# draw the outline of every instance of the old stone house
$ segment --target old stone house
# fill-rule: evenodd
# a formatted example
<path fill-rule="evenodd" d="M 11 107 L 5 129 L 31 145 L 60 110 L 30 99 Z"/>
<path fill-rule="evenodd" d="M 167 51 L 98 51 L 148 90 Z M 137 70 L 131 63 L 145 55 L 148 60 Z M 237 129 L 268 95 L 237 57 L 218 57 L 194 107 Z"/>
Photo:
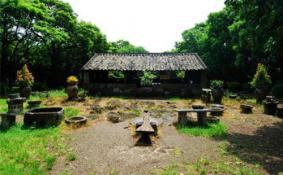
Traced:
<path fill-rule="evenodd" d="M 88 88 L 90 92 L 108 95 L 121 95 L 125 94 L 140 95 L 144 96 L 149 95 L 179 95 L 190 96 L 199 94 L 201 89 L 206 86 L 206 73 L 207 67 L 197 53 L 156 53 L 134 54 L 123 54 L 101 53 L 99 54 L 95 54 L 82 68 L 81 77 L 84 87 Z M 151 71 L 155 73 L 157 77 L 150 86 L 143 87 L 140 82 L 140 77 L 144 71 Z M 123 72 L 124 78 L 122 79 L 116 79 L 108 75 L 114 71 L 119 71 Z M 183 71 L 185 76 L 182 78 L 176 76 L 176 72 Z"/>

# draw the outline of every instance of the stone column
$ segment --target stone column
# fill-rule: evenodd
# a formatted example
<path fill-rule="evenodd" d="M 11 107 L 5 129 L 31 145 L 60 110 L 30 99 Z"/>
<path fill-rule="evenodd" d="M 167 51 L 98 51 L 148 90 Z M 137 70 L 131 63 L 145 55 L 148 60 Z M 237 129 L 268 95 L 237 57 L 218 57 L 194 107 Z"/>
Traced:
<path fill-rule="evenodd" d="M 183 126 L 187 125 L 188 121 L 187 116 L 187 112 L 181 111 L 179 111 L 178 114 L 178 125 Z"/>
<path fill-rule="evenodd" d="M 197 114 L 198 124 L 201 126 L 206 126 L 207 124 L 206 120 L 207 116 L 207 112 L 198 112 Z"/>

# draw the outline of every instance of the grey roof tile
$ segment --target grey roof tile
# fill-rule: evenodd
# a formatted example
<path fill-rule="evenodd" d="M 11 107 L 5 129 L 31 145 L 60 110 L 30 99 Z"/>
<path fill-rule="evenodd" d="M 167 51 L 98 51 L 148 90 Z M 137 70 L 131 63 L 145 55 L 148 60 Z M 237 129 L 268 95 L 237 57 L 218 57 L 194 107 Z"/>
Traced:
<path fill-rule="evenodd" d="M 83 66 L 82 70 L 112 70 L 135 71 L 163 71 L 170 70 L 174 71 L 179 70 L 203 70 L 208 69 L 198 54 L 194 53 L 156 53 L 134 54 L 121 54 L 103 53 L 101 54 L 96 54 Z"/>

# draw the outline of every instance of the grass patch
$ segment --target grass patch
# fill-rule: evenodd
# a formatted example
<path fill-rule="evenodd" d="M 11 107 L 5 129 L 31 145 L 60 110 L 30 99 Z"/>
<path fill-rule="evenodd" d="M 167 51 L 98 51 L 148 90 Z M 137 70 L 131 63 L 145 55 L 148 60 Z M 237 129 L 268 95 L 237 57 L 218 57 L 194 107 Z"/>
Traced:
<path fill-rule="evenodd" d="M 64 109 L 64 116 L 67 118 L 73 117 L 78 115 L 80 113 L 79 109 L 70 107 L 68 107 Z"/>
<path fill-rule="evenodd" d="M 75 153 L 70 152 L 67 157 L 67 160 L 70 161 L 75 161 L 77 157 Z"/>
<path fill-rule="evenodd" d="M 23 129 L 19 124 L 6 132 L 0 132 L 0 174 L 6 175 L 11 174 L 24 175 L 29 174 L 33 175 L 42 174 L 47 174 L 47 171 L 52 169 L 57 157 L 64 149 L 64 145 L 59 133 L 60 133 L 58 128 L 38 129 Z"/>
<path fill-rule="evenodd" d="M 67 97 L 67 95 L 64 89 L 60 89 L 62 90 L 50 90 L 49 92 L 49 96 L 52 97 Z"/>
<path fill-rule="evenodd" d="M 190 136 L 197 136 L 210 137 L 225 136 L 227 133 L 227 128 L 223 123 L 219 122 L 220 123 L 209 123 L 207 127 L 191 126 L 184 127 L 178 126 L 177 129 L 180 133 L 183 133 Z"/>
<path fill-rule="evenodd" d="M 163 169 L 159 169 L 154 172 L 154 174 L 159 175 L 179 175 L 182 173 L 179 171 L 179 167 L 176 165 L 170 165 L 168 166 Z"/>
<path fill-rule="evenodd" d="M 192 163 L 179 164 L 177 165 L 170 165 L 164 168 L 165 169 L 160 169 L 156 170 L 154 174 L 159 175 L 172 175 L 189 174 L 196 175 L 194 174 L 203 175 L 209 174 L 213 175 L 220 174 L 241 175 L 260 175 L 259 170 L 257 167 L 248 165 L 245 163 L 235 158 L 231 160 L 210 160 L 204 157 L 203 157 Z"/>
<path fill-rule="evenodd" d="M 50 97 L 52 98 L 61 97 L 67 97 L 67 95 L 64 89 L 60 89 L 62 90 L 51 90 L 46 93 L 40 92 L 36 92 L 31 95 L 28 100 L 43 100 Z"/>
<path fill-rule="evenodd" d="M 8 111 L 8 106 L 6 100 L 7 99 L 0 99 L 0 113 L 4 113 Z"/>
<path fill-rule="evenodd" d="M 180 97 L 174 96 L 170 97 L 169 97 L 166 99 L 170 101 L 174 101 L 185 100 Z"/>
<path fill-rule="evenodd" d="M 132 109 L 128 111 L 130 112 L 129 113 L 134 115 L 135 116 L 139 117 L 141 115 L 141 111 L 137 109 Z"/>
<path fill-rule="evenodd" d="M 35 94 L 37 95 L 31 95 L 28 100 L 31 101 L 43 100 L 44 98 L 42 96 Z"/>
<path fill-rule="evenodd" d="M 255 167 L 251 167 L 241 161 L 236 159 L 233 161 L 222 160 L 216 161 L 212 161 L 206 158 L 202 158 L 200 159 L 194 163 L 186 165 L 185 167 L 187 172 L 189 172 L 193 174 L 222 174 L 241 175 L 256 175 L 261 174 L 257 172 Z"/>
<path fill-rule="evenodd" d="M 247 99 L 246 102 L 250 104 L 257 104 L 257 103 L 256 99 Z"/>

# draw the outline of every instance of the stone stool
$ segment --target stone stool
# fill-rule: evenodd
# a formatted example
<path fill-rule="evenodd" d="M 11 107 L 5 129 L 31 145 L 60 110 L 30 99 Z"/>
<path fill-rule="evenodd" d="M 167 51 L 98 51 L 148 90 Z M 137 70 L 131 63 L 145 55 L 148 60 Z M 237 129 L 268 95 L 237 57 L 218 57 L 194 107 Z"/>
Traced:
<path fill-rule="evenodd" d="M 210 113 L 210 114 L 214 116 L 222 116 L 224 111 L 224 105 L 216 104 L 212 104 L 211 107 L 212 109 L 216 109 L 217 110 Z"/>
<path fill-rule="evenodd" d="M 281 118 L 283 118 L 283 104 L 278 104 L 277 107 L 277 116 Z"/>
<path fill-rule="evenodd" d="M 1 129 L 7 129 L 14 125 L 15 125 L 16 121 L 16 114 L 10 113 L 2 113 L 1 116 Z"/>
<path fill-rule="evenodd" d="M 245 104 L 241 104 L 243 105 L 240 105 L 241 111 L 241 113 L 248 114 L 249 114 L 253 113 L 252 108 L 253 110 L 253 106 Z"/>

